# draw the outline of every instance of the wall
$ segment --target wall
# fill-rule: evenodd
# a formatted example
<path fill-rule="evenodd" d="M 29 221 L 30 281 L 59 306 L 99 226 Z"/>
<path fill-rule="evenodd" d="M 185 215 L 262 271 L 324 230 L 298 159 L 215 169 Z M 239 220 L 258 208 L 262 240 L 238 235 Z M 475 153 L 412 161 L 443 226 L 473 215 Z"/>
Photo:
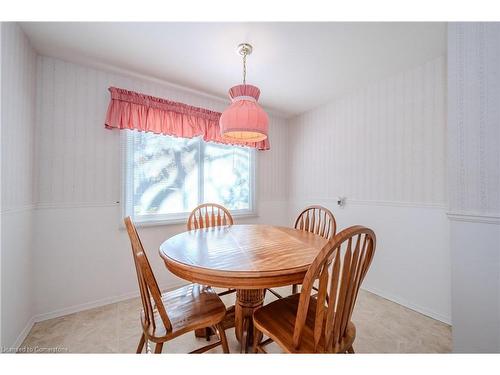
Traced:
<path fill-rule="evenodd" d="M 14 123 L 19 125 L 2 128 L 2 170 L 4 181 L 2 195 L 2 232 L 10 234 L 2 237 L 2 286 L 17 286 L 2 292 L 2 306 L 10 306 L 9 310 L 2 310 L 2 319 L 16 320 L 4 333 L 9 344 L 22 337 L 32 318 L 42 320 L 137 295 L 128 239 L 121 225 L 121 132 L 104 130 L 103 121 L 109 97 L 107 88 L 112 85 L 222 111 L 227 103 L 220 99 L 174 87 L 163 82 L 107 68 L 96 69 L 42 56 L 36 58 L 17 26 L 11 23 L 2 29 L 3 51 L 15 51 L 2 59 L 2 74 L 9 79 L 2 83 L 2 91 L 17 93 L 6 97 L 1 107 L 12 109 L 2 114 L 2 124 Z M 378 252 L 364 287 L 381 295 L 444 321 L 450 321 L 448 224 L 445 214 L 445 161 L 443 152 L 445 141 L 445 60 L 438 59 L 415 69 L 373 84 L 294 119 L 289 122 L 271 114 L 272 151 L 258 153 L 258 195 L 259 217 L 246 219 L 238 222 L 261 222 L 288 225 L 300 208 L 309 203 L 321 203 L 333 209 L 340 228 L 359 223 L 371 226 L 378 234 Z M 157 255 L 158 246 L 166 238 L 183 230 L 183 225 L 139 228 L 162 287 L 172 287 L 183 282 L 166 272 Z M 334 199 L 339 195 L 346 195 L 349 201 L 344 209 L 337 209 Z M 33 108 L 36 96 L 36 121 L 34 130 Z M 16 74 L 15 65 L 22 66 L 21 74 Z"/>
<path fill-rule="evenodd" d="M 36 140 L 37 144 L 35 233 L 34 244 L 36 313 L 39 320 L 106 303 L 138 294 L 128 239 L 121 225 L 121 177 L 122 166 L 120 132 L 105 129 L 103 123 L 109 99 L 108 86 L 115 86 L 221 111 L 228 105 L 226 101 L 173 87 L 160 82 L 127 74 L 86 67 L 39 55 L 37 63 L 37 119 Z M 258 152 L 257 162 L 258 204 L 259 217 L 237 221 L 287 224 L 287 128 L 284 119 L 271 114 L 270 123 L 271 152 Z M 171 287 L 184 283 L 167 272 L 157 253 L 159 245 L 168 237 L 184 230 L 184 225 L 145 227 L 139 229 L 159 280 L 162 287 Z"/>
<path fill-rule="evenodd" d="M 500 156 L 500 23 L 450 23 L 448 30 L 448 110 L 449 114 L 448 129 L 449 209 L 452 264 L 452 303 L 454 352 L 500 352 Z"/>
<path fill-rule="evenodd" d="M 259 217 L 247 221 L 287 224 L 305 204 L 320 203 L 334 210 L 340 229 L 358 222 L 374 228 L 378 237 L 378 251 L 364 288 L 449 323 L 453 312 L 454 351 L 461 352 L 500 351 L 500 178 L 499 169 L 500 35 L 499 25 L 470 23 L 449 25 L 448 96 L 449 123 L 446 129 L 446 62 L 444 57 L 355 91 L 291 120 L 290 127 L 279 116 L 271 116 L 272 151 L 258 154 Z M 108 99 L 107 87 L 113 85 L 221 111 L 226 102 L 136 75 L 86 67 L 36 55 L 18 26 L 11 23 L 1 23 L 1 157 L 2 175 L 1 210 L 2 251 L 1 262 L 1 345 L 18 346 L 35 318 L 40 320 L 135 295 L 136 290 L 128 240 L 120 224 L 121 153 L 119 132 L 103 130 L 103 121 Z M 163 288 L 182 282 L 166 273 L 155 252 L 163 239 L 183 230 L 183 226 L 139 228 Z M 347 207 L 339 209 L 334 201 L 339 194 L 347 196 Z M 445 149 L 448 153 L 448 192 L 446 188 Z M 445 211 L 449 195 L 449 222 Z"/>
<path fill-rule="evenodd" d="M 33 303 L 33 271 L 31 242 L 33 206 L 33 162 L 35 107 L 35 85 L 36 55 L 27 38 L 17 24 L 4 22 L 1 26 L 2 50 L 1 73 L 2 108 L 1 149 L 2 187 L 1 202 L 1 261 L 1 293 L 2 303 L 1 322 L 2 328 L 1 345 L 6 348 L 18 346 L 31 327 L 34 312 Z"/>
<path fill-rule="evenodd" d="M 355 224 L 362 224 L 373 228 L 377 235 L 377 252 L 371 269 L 364 283 L 364 288 L 440 320 L 450 323 L 450 265 L 445 195 L 446 75 L 445 58 L 439 58 L 423 65 L 372 84 L 328 103 L 292 120 L 290 132 L 290 169 L 289 216 L 296 216 L 300 208 L 310 203 L 319 203 L 331 208 L 337 219 L 339 229 Z M 336 206 L 336 196 L 347 196 L 346 206 L 341 209 Z"/>

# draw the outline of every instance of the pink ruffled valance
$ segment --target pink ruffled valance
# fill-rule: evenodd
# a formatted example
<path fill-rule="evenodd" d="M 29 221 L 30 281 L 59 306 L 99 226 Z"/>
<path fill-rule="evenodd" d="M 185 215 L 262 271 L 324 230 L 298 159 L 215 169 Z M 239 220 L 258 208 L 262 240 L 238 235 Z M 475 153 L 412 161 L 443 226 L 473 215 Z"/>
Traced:
<path fill-rule="evenodd" d="M 202 108 L 192 106 L 182 103 L 154 97 L 110 86 L 111 100 L 109 104 L 105 122 L 105 128 L 129 129 L 186 138 L 202 136 L 205 141 L 251 147 L 260 150 L 270 150 L 270 145 L 268 139 L 258 142 L 243 142 L 229 141 L 221 137 L 219 123 L 221 113 Z"/>

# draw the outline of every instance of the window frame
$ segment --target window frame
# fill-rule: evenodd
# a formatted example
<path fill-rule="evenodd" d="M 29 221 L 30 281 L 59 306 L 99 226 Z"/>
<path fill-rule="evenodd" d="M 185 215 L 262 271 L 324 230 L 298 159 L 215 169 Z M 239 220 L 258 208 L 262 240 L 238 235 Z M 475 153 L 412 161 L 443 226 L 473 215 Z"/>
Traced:
<path fill-rule="evenodd" d="M 122 199 L 121 208 L 122 218 L 129 216 L 133 219 L 136 226 L 152 226 L 169 225 L 186 223 L 191 212 L 168 214 L 161 214 L 141 215 L 140 219 L 135 216 L 133 210 L 133 137 L 137 130 L 122 130 L 121 135 L 122 163 L 122 181 L 121 185 L 122 191 Z M 229 210 L 233 217 L 258 217 L 256 203 L 257 188 L 256 179 L 256 150 L 249 147 L 250 161 L 250 182 L 249 203 L 250 207 L 247 209 Z M 198 165 L 199 180 L 198 189 L 199 204 L 202 204 L 204 189 L 203 190 L 204 170 Z M 204 160 L 205 144 L 208 143 L 200 139 L 200 160 Z M 158 136 L 163 136 L 159 133 Z"/>

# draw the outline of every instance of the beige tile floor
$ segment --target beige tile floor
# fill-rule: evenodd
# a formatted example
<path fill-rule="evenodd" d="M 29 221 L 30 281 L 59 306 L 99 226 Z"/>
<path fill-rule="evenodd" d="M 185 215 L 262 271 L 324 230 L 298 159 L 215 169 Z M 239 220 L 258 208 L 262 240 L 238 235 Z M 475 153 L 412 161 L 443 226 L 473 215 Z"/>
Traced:
<path fill-rule="evenodd" d="M 81 353 L 134 353 L 137 346 L 141 330 L 139 320 L 140 302 L 138 298 L 128 300 L 37 323 L 33 327 L 22 346 L 38 352 L 51 351 L 58 347 L 58 352 Z M 368 292 L 361 291 L 352 317 L 358 331 L 354 346 L 356 353 L 447 353 L 451 351 L 451 328 L 447 325 Z M 205 339 L 196 339 L 191 332 L 164 344 L 163 353 L 186 353 L 206 344 Z M 231 352 L 239 353 L 239 346 L 234 335 L 234 328 L 226 332 L 229 342 Z M 234 294 L 222 297 L 227 305 L 234 303 Z M 280 349 L 274 343 L 267 347 L 269 352 L 280 353 Z M 221 347 L 216 347 L 210 353 L 221 353 Z M 274 296 L 267 294 L 266 303 L 273 300 Z"/>

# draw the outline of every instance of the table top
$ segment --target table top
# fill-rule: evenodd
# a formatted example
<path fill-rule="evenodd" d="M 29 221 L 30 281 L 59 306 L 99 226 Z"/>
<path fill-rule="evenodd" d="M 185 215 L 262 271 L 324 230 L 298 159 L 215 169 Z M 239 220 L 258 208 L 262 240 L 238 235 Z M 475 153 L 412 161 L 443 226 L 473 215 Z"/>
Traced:
<path fill-rule="evenodd" d="M 176 235 L 165 241 L 160 248 L 160 255 L 164 260 L 168 269 L 179 277 L 195 282 L 207 284 L 214 286 L 255 289 L 300 283 L 310 265 L 327 240 L 320 236 L 306 231 L 283 227 L 264 225 L 233 225 L 193 230 Z"/>

